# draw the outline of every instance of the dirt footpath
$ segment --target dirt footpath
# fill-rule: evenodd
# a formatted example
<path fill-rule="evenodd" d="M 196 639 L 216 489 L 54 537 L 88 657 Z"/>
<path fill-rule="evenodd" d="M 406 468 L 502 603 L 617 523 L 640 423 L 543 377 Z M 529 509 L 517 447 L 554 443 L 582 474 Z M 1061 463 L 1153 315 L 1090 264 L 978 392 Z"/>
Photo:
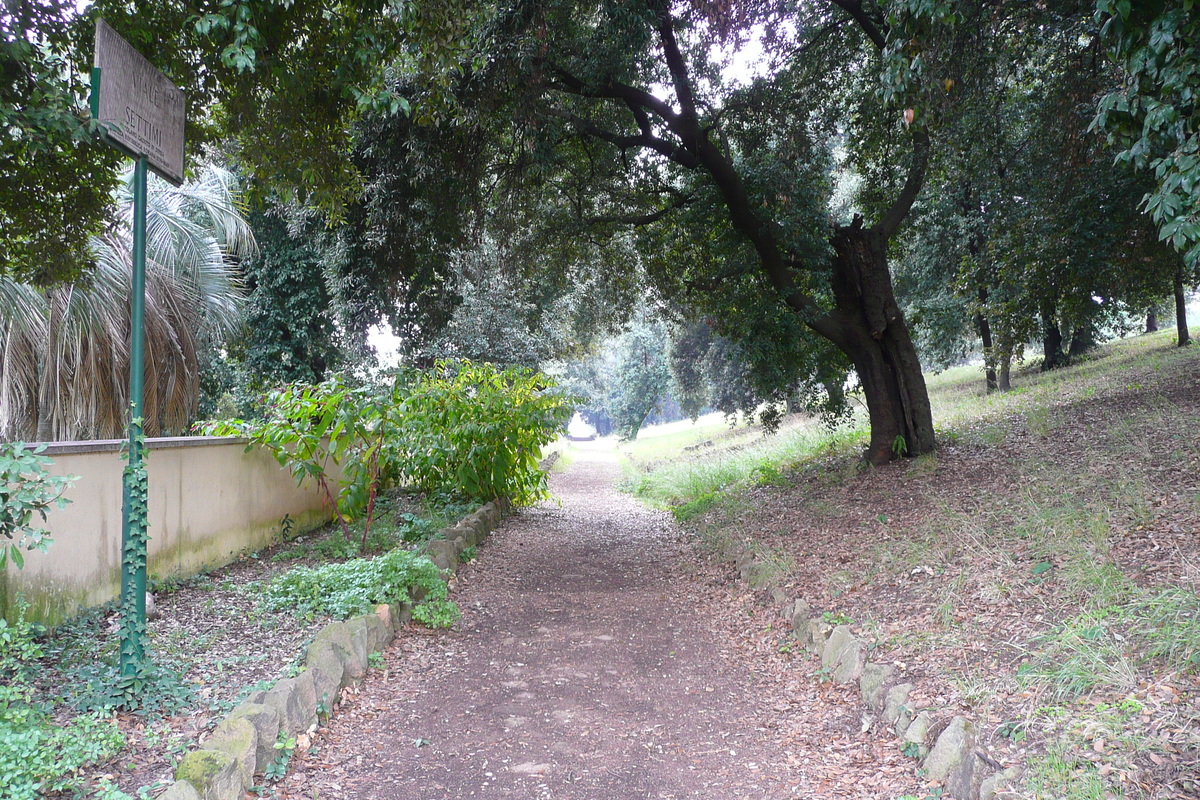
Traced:
<path fill-rule="evenodd" d="M 437 800 L 460 798 L 536 798 L 546 800 L 649 798 L 780 798 L 821 796 L 805 770 L 805 759 L 782 749 L 788 739 L 778 731 L 781 685 L 754 676 L 755 663 L 733 644 L 713 600 L 714 590 L 697 576 L 697 567 L 668 516 L 651 511 L 612 488 L 621 475 L 614 454 L 598 449 L 578 453 L 568 471 L 552 475 L 552 489 L 562 506 L 549 503 L 507 519 L 480 550 L 479 559 L 462 569 L 452 592 L 464 615 L 452 632 L 402 634 L 386 654 L 386 670 L 349 697 L 309 757 L 296 759 L 296 770 L 279 788 L 281 797 Z M 856 727 L 854 715 L 837 725 Z M 832 740 L 817 730 L 818 741 Z"/>

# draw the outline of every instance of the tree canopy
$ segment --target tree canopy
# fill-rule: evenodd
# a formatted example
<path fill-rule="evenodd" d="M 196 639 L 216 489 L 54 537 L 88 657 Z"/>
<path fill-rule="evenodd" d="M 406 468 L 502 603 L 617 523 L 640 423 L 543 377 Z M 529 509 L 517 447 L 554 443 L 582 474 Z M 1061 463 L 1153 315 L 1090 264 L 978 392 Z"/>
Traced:
<path fill-rule="evenodd" d="M 187 6 L 98 0 L 87 15 L 101 15 L 188 92 L 190 141 L 235 159 L 257 201 L 320 208 L 322 231 L 302 243 L 262 216 L 288 253 L 317 245 L 321 276 L 304 279 L 356 330 L 387 320 L 415 357 L 489 350 L 514 363 L 572 351 L 628 322 L 647 290 L 672 315 L 676 346 L 689 341 L 730 407 L 788 398 L 833 415 L 844 409 L 847 380 L 857 381 L 869 410 L 873 461 L 933 448 L 933 428 L 913 331 L 926 358 L 956 359 L 978 338 L 992 370 L 1010 363 L 1030 337 L 1041 337 L 1047 365 L 1170 292 L 1196 279 L 1164 250 L 1137 214 L 1140 194 L 1162 234 L 1194 264 L 1190 173 L 1195 159 L 1190 105 L 1192 4 L 1179 0 L 1136 10 L 1126 3 L 917 0 L 671 4 L 662 0 L 520 0 L 513 2 L 342 0 L 243 0 Z M 51 2 L 5 18 L 6 63 L 49 65 L 7 92 L 22 97 L 12 124 L 44 142 L 60 129 L 85 142 L 93 131 L 79 113 L 79 82 L 56 82 L 64 52 L 89 48 L 88 21 Z M 1131 163 L 1154 171 L 1154 184 L 1112 162 L 1099 137 L 1086 131 L 1101 96 L 1096 121 Z M 10 270 L 49 239 L 18 233 Z M 57 88 L 55 116 L 33 119 L 32 97 Z M 83 203 L 74 221 L 95 230 L 104 215 Z M 102 151 L 80 146 L 68 160 L 76 168 Z M 735 69 L 732 62 L 751 49 L 762 53 L 759 63 Z M 4 226 L 24 212 L 10 201 Z M 494 326 L 479 310 L 503 308 Z"/>

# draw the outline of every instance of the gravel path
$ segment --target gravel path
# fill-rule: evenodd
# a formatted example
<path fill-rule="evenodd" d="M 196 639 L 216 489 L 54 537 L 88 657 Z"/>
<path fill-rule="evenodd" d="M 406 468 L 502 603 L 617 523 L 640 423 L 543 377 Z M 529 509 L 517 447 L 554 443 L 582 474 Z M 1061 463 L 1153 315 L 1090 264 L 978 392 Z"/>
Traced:
<path fill-rule="evenodd" d="M 569 471 L 552 475 L 551 487 L 562 506 L 548 503 L 505 520 L 458 579 L 452 593 L 465 614 L 453 632 L 401 636 L 387 653 L 387 672 L 351 695 L 319 740 L 315 755 L 297 761 L 295 774 L 280 787 L 284 796 L 319 798 L 377 798 L 427 800 L 461 798 L 615 799 L 626 798 L 776 798 L 808 796 L 794 758 L 784 758 L 755 697 L 755 679 L 708 607 L 712 599 L 669 517 L 649 510 L 613 489 L 621 474 L 614 453 L 597 448 L 577 451 Z"/>

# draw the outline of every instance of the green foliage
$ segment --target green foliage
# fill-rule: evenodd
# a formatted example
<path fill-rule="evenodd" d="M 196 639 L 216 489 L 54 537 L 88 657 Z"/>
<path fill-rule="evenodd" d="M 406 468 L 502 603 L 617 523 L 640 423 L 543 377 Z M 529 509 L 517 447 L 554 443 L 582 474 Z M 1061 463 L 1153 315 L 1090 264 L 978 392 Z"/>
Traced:
<path fill-rule="evenodd" d="M 25 564 L 21 549 L 46 552 L 52 542 L 45 529 L 33 525 L 35 515 L 46 521 L 48 512 L 52 507 L 63 508 L 69 501 L 62 495 L 79 478 L 75 476 L 51 476 L 48 471 L 52 459 L 41 455 L 47 446 L 43 443 L 31 449 L 22 442 L 0 442 L 0 533 L 5 538 L 0 541 L 0 570 L 4 569 L 10 559 L 19 569 Z"/>
<path fill-rule="evenodd" d="M 487 501 L 506 495 L 516 504 L 530 504 L 547 496 L 546 475 L 537 467 L 542 447 L 557 437 L 573 411 L 568 398 L 554 391 L 554 382 L 542 375 L 520 368 L 501 369 L 493 365 L 461 361 L 439 361 L 432 370 L 401 373 L 397 378 L 395 391 L 399 430 L 390 461 L 408 484 L 430 492 L 453 490 L 472 500 Z"/>
<path fill-rule="evenodd" d="M 76 790 L 81 786 L 80 767 L 105 759 L 120 750 L 124 743 L 115 721 L 106 714 L 85 714 L 77 716 L 65 727 L 56 726 L 33 700 L 33 690 L 28 682 L 36 667 L 36 660 L 42 657 L 42 648 L 36 639 L 43 628 L 24 619 L 26 605 L 19 601 L 17 619 L 12 625 L 0 619 L 0 796 L 14 800 L 32 800 L 52 793 Z"/>
<path fill-rule="evenodd" d="M 315 568 L 297 567 L 273 580 L 264 593 L 264 605 L 272 611 L 291 610 L 299 614 L 327 614 L 337 619 L 343 619 L 369 611 L 378 604 L 408 602 L 413 588 L 425 589 L 427 600 L 413 608 L 413 618 L 440 621 L 449 614 L 446 585 L 440 578 L 438 568 L 426 556 L 398 549 L 382 556 L 357 559 Z"/>
<path fill-rule="evenodd" d="M 390 431 L 389 420 L 385 418 L 386 407 L 368 389 L 351 387 L 338 375 L 314 385 L 301 383 L 291 384 L 269 393 L 266 400 L 267 416 L 261 421 L 234 420 L 207 424 L 203 427 L 209 435 L 241 435 L 250 440 L 247 450 L 257 446 L 265 449 L 303 485 L 307 480 L 314 480 L 334 511 L 345 536 L 349 538 L 348 517 L 368 503 L 372 503 L 379 487 L 381 438 Z M 343 477 L 335 482 L 330 473 L 337 467 L 342 467 Z M 370 516 L 364 531 L 364 542 L 369 529 Z"/>
<path fill-rule="evenodd" d="M 36 638 L 46 631 L 40 624 L 28 621 L 26 615 L 29 606 L 22 596 L 17 596 L 15 619 L 11 622 L 0 616 L 0 677 L 3 681 L 20 683 L 30 680 L 34 671 L 34 662 L 45 654 Z"/>
<path fill-rule="evenodd" d="M 411 513 L 405 513 L 400 515 L 401 524 L 400 533 L 401 538 L 407 542 L 419 542 L 434 538 L 440 530 L 434 521 Z"/>
<path fill-rule="evenodd" d="M 82 777 L 78 774 L 81 767 L 107 759 L 124 747 L 124 740 L 117 727 L 116 719 L 100 714 L 86 714 L 75 717 L 65 728 L 56 726 L 32 704 L 28 691 L 20 686 L 0 685 L 0 796 L 14 800 L 33 800 L 52 793 L 79 790 L 82 785 Z"/>
<path fill-rule="evenodd" d="M 118 181 L 120 154 L 100 142 L 99 127 L 88 114 L 86 69 L 73 68 L 73 55 L 84 50 L 72 25 L 76 4 L 63 0 L 19 3 L 0 15 L 0 128 L 6 132 L 0 143 L 0 226 L 5 244 L 0 250 L 0 275 L 40 285 L 69 281 L 83 272 L 90 260 L 88 240 L 111 222 L 109 198 Z"/>
<path fill-rule="evenodd" d="M 287 732 L 281 730 L 274 745 L 276 756 L 266 767 L 264 771 L 264 777 L 269 782 L 277 782 L 286 776 L 289 765 L 297 744 L 296 736 L 289 736 Z"/>
<path fill-rule="evenodd" d="M 1200 206 L 1195 189 L 1200 177 L 1200 120 L 1193 99 L 1200 88 L 1200 21 L 1192 0 L 1171 0 L 1155 3 L 1132 3 L 1127 0 L 1097 0 L 1096 7 L 1105 45 L 1127 76 L 1123 86 L 1102 97 L 1094 124 L 1119 148 L 1118 159 L 1155 175 L 1156 186 L 1145 198 L 1145 208 L 1159 228 L 1159 236 L 1180 251 L 1194 270 L 1200 263 Z"/>
<path fill-rule="evenodd" d="M 130 675 L 123 675 L 119 665 L 100 663 L 85 664 L 74 671 L 76 678 L 83 686 L 72 687 L 69 703 L 78 710 L 86 712 L 110 712 L 114 710 L 132 710 L 149 717 L 168 716 L 186 708 L 195 701 L 195 686 L 183 680 L 179 672 L 167 666 L 155 663 L 151 653 L 146 653 Z"/>
<path fill-rule="evenodd" d="M 566 397 L 552 391 L 553 383 L 543 376 L 520 368 L 505 369 L 464 361 L 439 361 L 430 371 L 402 370 L 386 388 L 352 387 L 336 376 L 316 385 L 294 384 L 269 393 L 265 420 L 210 423 L 205 426 L 208 433 L 246 435 L 252 446 L 264 447 L 302 483 L 312 478 L 333 506 L 347 539 L 350 517 L 362 510 L 366 516 L 362 540 L 365 546 L 382 482 L 389 478 L 430 493 L 454 493 L 479 501 L 508 495 L 515 503 L 531 503 L 546 495 L 546 477 L 537 466 L 541 447 L 555 438 L 572 411 Z M 333 467 L 341 467 L 341 478 L 332 479 Z"/>
<path fill-rule="evenodd" d="M 154 669 L 145 657 L 146 630 L 144 585 L 139 585 L 138 574 L 144 579 L 147 562 L 147 548 L 149 540 L 147 455 L 141 417 L 132 417 L 130 423 L 130 433 L 133 445 L 121 455 L 127 462 L 123 472 L 123 484 L 126 488 L 126 518 L 127 534 L 123 537 L 121 558 L 122 572 L 120 606 L 120 625 L 119 680 L 109 685 L 114 706 L 123 709 L 137 708 L 142 690 L 151 684 L 145 677 Z"/>

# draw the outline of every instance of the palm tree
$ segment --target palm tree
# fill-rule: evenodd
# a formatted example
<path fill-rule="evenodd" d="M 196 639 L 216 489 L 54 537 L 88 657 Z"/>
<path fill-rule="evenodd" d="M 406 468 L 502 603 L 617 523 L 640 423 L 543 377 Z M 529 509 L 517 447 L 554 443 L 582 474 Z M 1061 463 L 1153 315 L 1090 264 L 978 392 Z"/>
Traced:
<path fill-rule="evenodd" d="M 132 270 L 132 170 L 113 197 L 122 214 L 118 227 L 91 241 L 95 267 L 75 283 L 40 289 L 0 277 L 0 439 L 64 440 L 120 437 L 126 427 L 128 402 L 130 277 Z M 199 393 L 199 349 L 236 331 L 242 320 L 242 289 L 235 271 L 236 259 L 254 251 L 254 239 L 235 198 L 236 182 L 229 171 L 207 165 L 196 181 L 175 189 L 152 175 L 148 189 L 144 430 L 150 436 L 182 432 L 195 414 Z"/>

